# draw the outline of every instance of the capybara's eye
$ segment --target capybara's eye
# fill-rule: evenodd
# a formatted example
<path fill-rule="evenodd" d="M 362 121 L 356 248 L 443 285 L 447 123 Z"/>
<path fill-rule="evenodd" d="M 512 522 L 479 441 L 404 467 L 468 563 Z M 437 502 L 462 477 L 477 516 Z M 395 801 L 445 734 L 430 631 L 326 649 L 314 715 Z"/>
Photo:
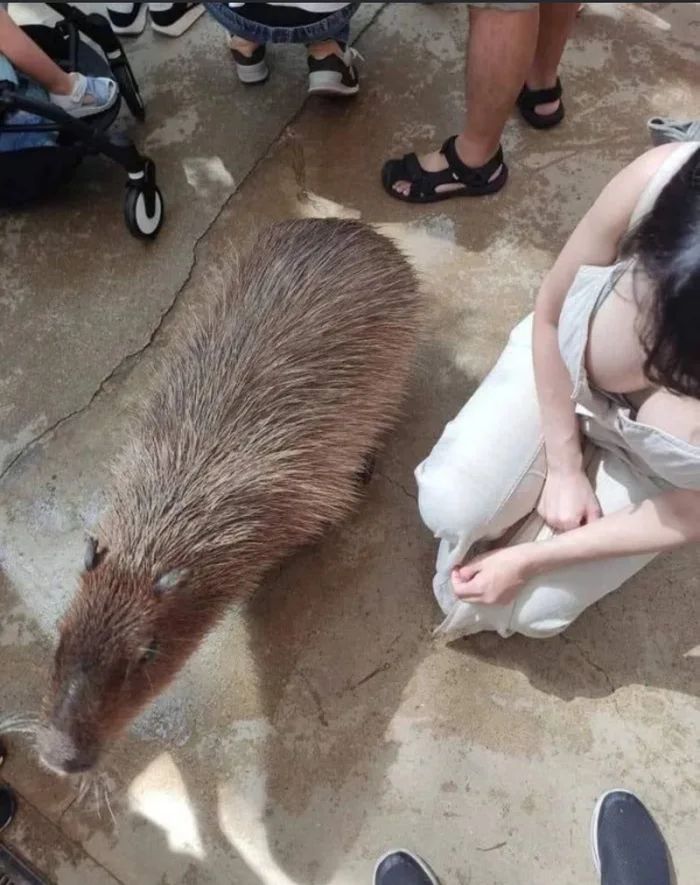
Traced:
<path fill-rule="evenodd" d="M 153 639 L 147 648 L 143 652 L 139 660 L 141 664 L 147 663 L 153 660 L 157 656 L 158 652 L 158 645 L 157 640 Z"/>

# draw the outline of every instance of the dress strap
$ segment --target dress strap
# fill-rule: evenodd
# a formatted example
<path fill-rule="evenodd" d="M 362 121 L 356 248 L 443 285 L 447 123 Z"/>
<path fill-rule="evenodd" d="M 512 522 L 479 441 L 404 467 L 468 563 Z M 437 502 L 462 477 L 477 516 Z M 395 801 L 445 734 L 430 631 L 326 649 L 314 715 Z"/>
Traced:
<path fill-rule="evenodd" d="M 669 154 L 644 189 L 634 209 L 629 223 L 628 230 L 635 226 L 640 219 L 651 209 L 664 187 L 692 155 L 696 151 L 700 149 L 700 142 L 687 142 L 679 144 L 677 148 Z"/>

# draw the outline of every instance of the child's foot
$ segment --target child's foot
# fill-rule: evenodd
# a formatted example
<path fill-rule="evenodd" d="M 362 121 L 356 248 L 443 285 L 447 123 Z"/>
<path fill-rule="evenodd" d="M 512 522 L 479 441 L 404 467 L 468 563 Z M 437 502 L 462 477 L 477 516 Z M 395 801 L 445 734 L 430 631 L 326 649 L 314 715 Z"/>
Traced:
<path fill-rule="evenodd" d="M 117 100 L 119 93 L 118 87 L 115 81 L 104 77 L 87 77 L 74 71 L 69 76 L 72 89 L 67 94 L 51 93 L 50 97 L 52 102 L 74 117 L 79 118 L 101 113 L 110 108 Z"/>
<path fill-rule="evenodd" d="M 149 8 L 151 23 L 153 30 L 171 37 L 176 37 L 184 34 L 205 11 L 203 4 L 199 3 L 176 2 L 164 3 L 150 2 Z"/>
<path fill-rule="evenodd" d="M 260 84 L 266 81 L 269 75 L 269 70 L 266 60 L 266 48 L 264 44 L 256 44 L 232 34 L 229 41 L 229 46 L 236 66 L 236 70 L 239 80 L 246 85 Z"/>
<path fill-rule="evenodd" d="M 345 48 L 335 41 L 331 41 L 329 47 L 324 44 L 312 45 L 309 49 L 308 61 L 309 73 L 309 83 L 308 90 L 309 94 L 324 95 L 332 97 L 356 95 L 359 90 L 359 80 L 356 68 L 353 63 L 359 54 L 354 48 L 350 47 Z"/>

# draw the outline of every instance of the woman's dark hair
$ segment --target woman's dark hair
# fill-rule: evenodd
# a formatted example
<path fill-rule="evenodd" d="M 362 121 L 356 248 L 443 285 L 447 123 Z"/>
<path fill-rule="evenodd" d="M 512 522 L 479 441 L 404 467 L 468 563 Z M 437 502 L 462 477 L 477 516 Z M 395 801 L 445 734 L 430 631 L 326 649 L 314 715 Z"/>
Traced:
<path fill-rule="evenodd" d="M 641 339 L 645 354 L 644 371 L 651 382 L 680 394 L 700 399 L 700 149 L 697 149 L 663 189 L 652 208 L 626 237 L 621 246 L 621 257 L 634 259 L 636 269 L 641 270 L 651 282 L 653 289 L 653 302 L 645 312 L 646 318 L 641 331 Z"/>

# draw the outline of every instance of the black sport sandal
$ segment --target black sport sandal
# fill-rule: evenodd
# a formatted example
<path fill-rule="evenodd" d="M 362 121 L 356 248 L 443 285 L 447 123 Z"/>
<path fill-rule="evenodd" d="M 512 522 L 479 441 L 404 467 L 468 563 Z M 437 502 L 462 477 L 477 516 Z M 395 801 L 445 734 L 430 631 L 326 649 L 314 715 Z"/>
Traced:
<path fill-rule="evenodd" d="M 508 175 L 508 169 L 504 161 L 501 146 L 487 163 L 480 167 L 470 167 L 464 164 L 457 154 L 455 144 L 456 136 L 452 136 L 445 141 L 440 151 L 447 160 L 448 168 L 437 172 L 430 172 L 422 168 L 415 153 L 406 154 L 403 158 L 390 160 L 385 163 L 382 172 L 382 183 L 387 193 L 399 200 L 415 203 L 429 203 L 464 196 L 479 196 L 496 193 L 505 185 Z M 410 181 L 410 194 L 405 195 L 395 190 L 394 185 L 399 181 Z M 437 191 L 438 186 L 460 184 L 462 187 Z"/>
<path fill-rule="evenodd" d="M 517 105 L 523 118 L 532 126 L 537 129 L 547 129 L 557 125 L 564 119 L 565 113 L 564 105 L 561 99 L 563 90 L 560 79 L 558 77 L 556 84 L 553 88 L 534 90 L 529 90 L 525 84 L 518 97 Z M 550 103 L 559 100 L 559 106 L 555 111 L 549 114 L 539 114 L 534 110 L 538 105 Z"/>

